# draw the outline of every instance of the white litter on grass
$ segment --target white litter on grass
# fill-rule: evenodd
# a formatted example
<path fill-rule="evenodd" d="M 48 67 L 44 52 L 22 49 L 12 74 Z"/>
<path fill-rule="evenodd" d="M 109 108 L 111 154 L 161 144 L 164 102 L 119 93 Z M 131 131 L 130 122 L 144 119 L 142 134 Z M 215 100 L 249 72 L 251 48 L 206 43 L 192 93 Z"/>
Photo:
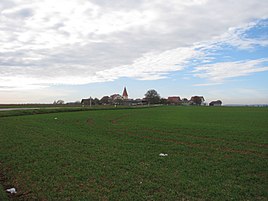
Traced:
<path fill-rule="evenodd" d="M 11 189 L 7 189 L 6 191 L 12 194 L 13 194 L 17 193 L 15 188 L 9 188 Z"/>
<path fill-rule="evenodd" d="M 56 117 L 53 119 L 57 120 L 59 118 Z"/>
<path fill-rule="evenodd" d="M 159 156 L 166 157 L 164 156 L 168 156 L 168 154 L 160 153 Z"/>

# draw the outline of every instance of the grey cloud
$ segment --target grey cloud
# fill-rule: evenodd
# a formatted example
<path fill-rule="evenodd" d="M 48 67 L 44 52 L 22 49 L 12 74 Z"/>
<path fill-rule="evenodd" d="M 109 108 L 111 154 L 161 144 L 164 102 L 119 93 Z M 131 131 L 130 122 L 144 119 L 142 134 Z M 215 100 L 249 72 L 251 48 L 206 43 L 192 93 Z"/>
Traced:
<path fill-rule="evenodd" d="M 5 13 L 4 11 L 4 14 L 6 17 L 17 18 L 21 20 L 22 18 L 26 18 L 30 17 L 34 14 L 34 10 L 30 8 L 23 8 L 21 9 L 12 11 Z"/>
<path fill-rule="evenodd" d="M 115 1 L 107 0 L 91 0 L 91 2 L 104 8 L 113 9 L 119 9 L 117 10 L 124 9 L 131 9 L 135 8 L 136 9 L 141 9 L 139 8 L 143 7 L 145 1 L 143 0 L 119 0 Z"/>
<path fill-rule="evenodd" d="M 16 12 L 16 15 L 19 17 L 31 17 L 34 13 L 34 11 L 33 10 L 28 8 L 23 8 L 25 9 L 22 9 Z"/>
<path fill-rule="evenodd" d="M 1 0 L 0 3 L 0 10 L 2 10 L 10 8 L 16 5 L 14 2 L 15 1 L 9 0 Z"/>
<path fill-rule="evenodd" d="M 64 22 L 59 22 L 55 24 L 50 28 L 54 29 L 58 29 L 64 27 Z"/>
<path fill-rule="evenodd" d="M 249 22 L 253 19 L 262 18 L 267 16 L 268 1 L 241 0 L 233 1 L 228 0 L 224 1 L 219 1 L 211 0 L 204 4 L 192 5 L 181 5 L 183 1 L 147 1 L 121 0 L 117 1 L 103 0 L 91 0 L 94 4 L 99 6 L 99 12 L 97 17 L 92 17 L 90 7 L 86 10 L 82 19 L 76 19 L 72 16 L 64 16 L 64 14 L 47 11 L 42 14 L 41 20 L 38 17 L 34 18 L 41 10 L 37 11 L 30 7 L 25 8 L 18 3 L 18 8 L 4 15 L 8 20 L 2 23 L 0 33 L 0 75 L 18 75 L 39 78 L 56 78 L 59 76 L 76 76 L 77 78 L 95 76 L 98 72 L 107 70 L 122 66 L 128 66 L 131 68 L 134 62 L 148 53 L 159 54 L 166 51 L 186 47 L 193 47 L 193 44 L 205 41 L 210 41 L 213 37 L 218 36 L 228 31 L 228 28 L 237 26 Z M 91 20 L 96 20 L 107 13 L 115 11 L 128 10 L 134 10 L 141 13 L 147 11 L 153 15 L 152 20 L 147 24 L 138 24 L 122 30 L 117 30 L 101 34 L 93 31 L 83 32 L 86 28 L 90 26 Z M 7 8 L 15 5 L 6 3 L 9 1 L 1 1 L 0 6 Z M 25 39 L 19 39 L 23 34 L 29 37 Z M 34 23 L 27 18 L 33 15 Z M 18 17 L 21 20 L 12 19 Z M 26 24 L 32 25 L 28 28 Z M 80 24 L 80 20 L 85 20 Z M 80 26 L 76 26 L 75 21 Z M 45 26 L 39 26 L 40 23 Z M 75 42 L 71 41 L 73 37 Z M 147 65 L 144 61 L 143 65 Z M 70 26 L 68 29 L 68 22 Z M 182 55 L 175 55 L 179 57 Z"/>

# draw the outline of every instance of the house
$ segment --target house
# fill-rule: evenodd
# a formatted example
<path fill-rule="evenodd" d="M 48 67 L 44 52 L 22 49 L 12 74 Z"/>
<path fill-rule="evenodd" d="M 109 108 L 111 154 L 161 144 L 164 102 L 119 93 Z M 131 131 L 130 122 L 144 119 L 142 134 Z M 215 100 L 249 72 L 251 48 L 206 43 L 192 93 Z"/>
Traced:
<path fill-rule="evenodd" d="M 91 105 L 92 101 L 92 98 L 87 98 L 89 99 L 83 99 L 82 98 L 81 103 L 83 106 L 87 105 Z"/>
<path fill-rule="evenodd" d="M 222 101 L 220 100 L 216 100 L 218 101 L 213 101 L 209 103 L 209 106 L 221 106 L 222 105 Z"/>
<path fill-rule="evenodd" d="M 114 94 L 110 96 L 110 98 L 112 101 L 117 100 L 121 100 L 124 98 L 120 95 L 118 94 Z"/>
<path fill-rule="evenodd" d="M 193 105 L 204 105 L 204 102 L 205 100 L 203 96 L 192 96 L 190 100 L 190 104 Z"/>
<path fill-rule="evenodd" d="M 110 96 L 108 102 L 109 100 L 109 104 L 118 105 L 122 105 L 123 101 L 123 97 L 121 95 L 117 94 L 114 94 Z"/>
<path fill-rule="evenodd" d="M 181 100 L 181 104 L 186 106 L 190 105 L 190 101 L 186 98 L 182 98 Z"/>
<path fill-rule="evenodd" d="M 110 97 L 108 96 L 103 96 L 100 100 L 100 104 L 105 105 L 109 104 L 109 101 Z"/>
<path fill-rule="evenodd" d="M 134 99 L 130 100 L 131 105 L 134 106 L 143 105 L 147 105 L 148 103 L 144 101 L 146 100 L 142 99 L 137 99 L 133 100 Z"/>
<path fill-rule="evenodd" d="M 167 102 L 169 104 L 176 105 L 181 103 L 181 100 L 179 96 L 171 96 L 173 97 L 168 97 Z"/>

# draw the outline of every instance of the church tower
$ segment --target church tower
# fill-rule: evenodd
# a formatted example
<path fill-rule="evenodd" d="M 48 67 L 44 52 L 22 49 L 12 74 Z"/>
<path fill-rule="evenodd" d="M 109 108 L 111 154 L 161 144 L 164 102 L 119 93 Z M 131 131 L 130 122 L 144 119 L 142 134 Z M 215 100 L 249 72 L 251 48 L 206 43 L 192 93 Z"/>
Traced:
<path fill-rule="evenodd" d="M 128 98 L 128 94 L 125 86 L 123 92 L 122 96 L 124 100 L 127 100 Z"/>

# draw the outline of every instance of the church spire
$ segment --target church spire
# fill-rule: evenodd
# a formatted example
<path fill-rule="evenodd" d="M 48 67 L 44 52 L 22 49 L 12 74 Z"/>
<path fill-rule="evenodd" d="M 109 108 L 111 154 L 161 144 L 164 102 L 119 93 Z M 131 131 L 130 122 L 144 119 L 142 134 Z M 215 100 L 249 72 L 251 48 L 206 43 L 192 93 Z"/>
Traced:
<path fill-rule="evenodd" d="M 128 98 L 128 94 L 126 88 L 127 87 L 124 87 L 123 94 L 122 95 L 123 99 L 127 100 Z"/>

